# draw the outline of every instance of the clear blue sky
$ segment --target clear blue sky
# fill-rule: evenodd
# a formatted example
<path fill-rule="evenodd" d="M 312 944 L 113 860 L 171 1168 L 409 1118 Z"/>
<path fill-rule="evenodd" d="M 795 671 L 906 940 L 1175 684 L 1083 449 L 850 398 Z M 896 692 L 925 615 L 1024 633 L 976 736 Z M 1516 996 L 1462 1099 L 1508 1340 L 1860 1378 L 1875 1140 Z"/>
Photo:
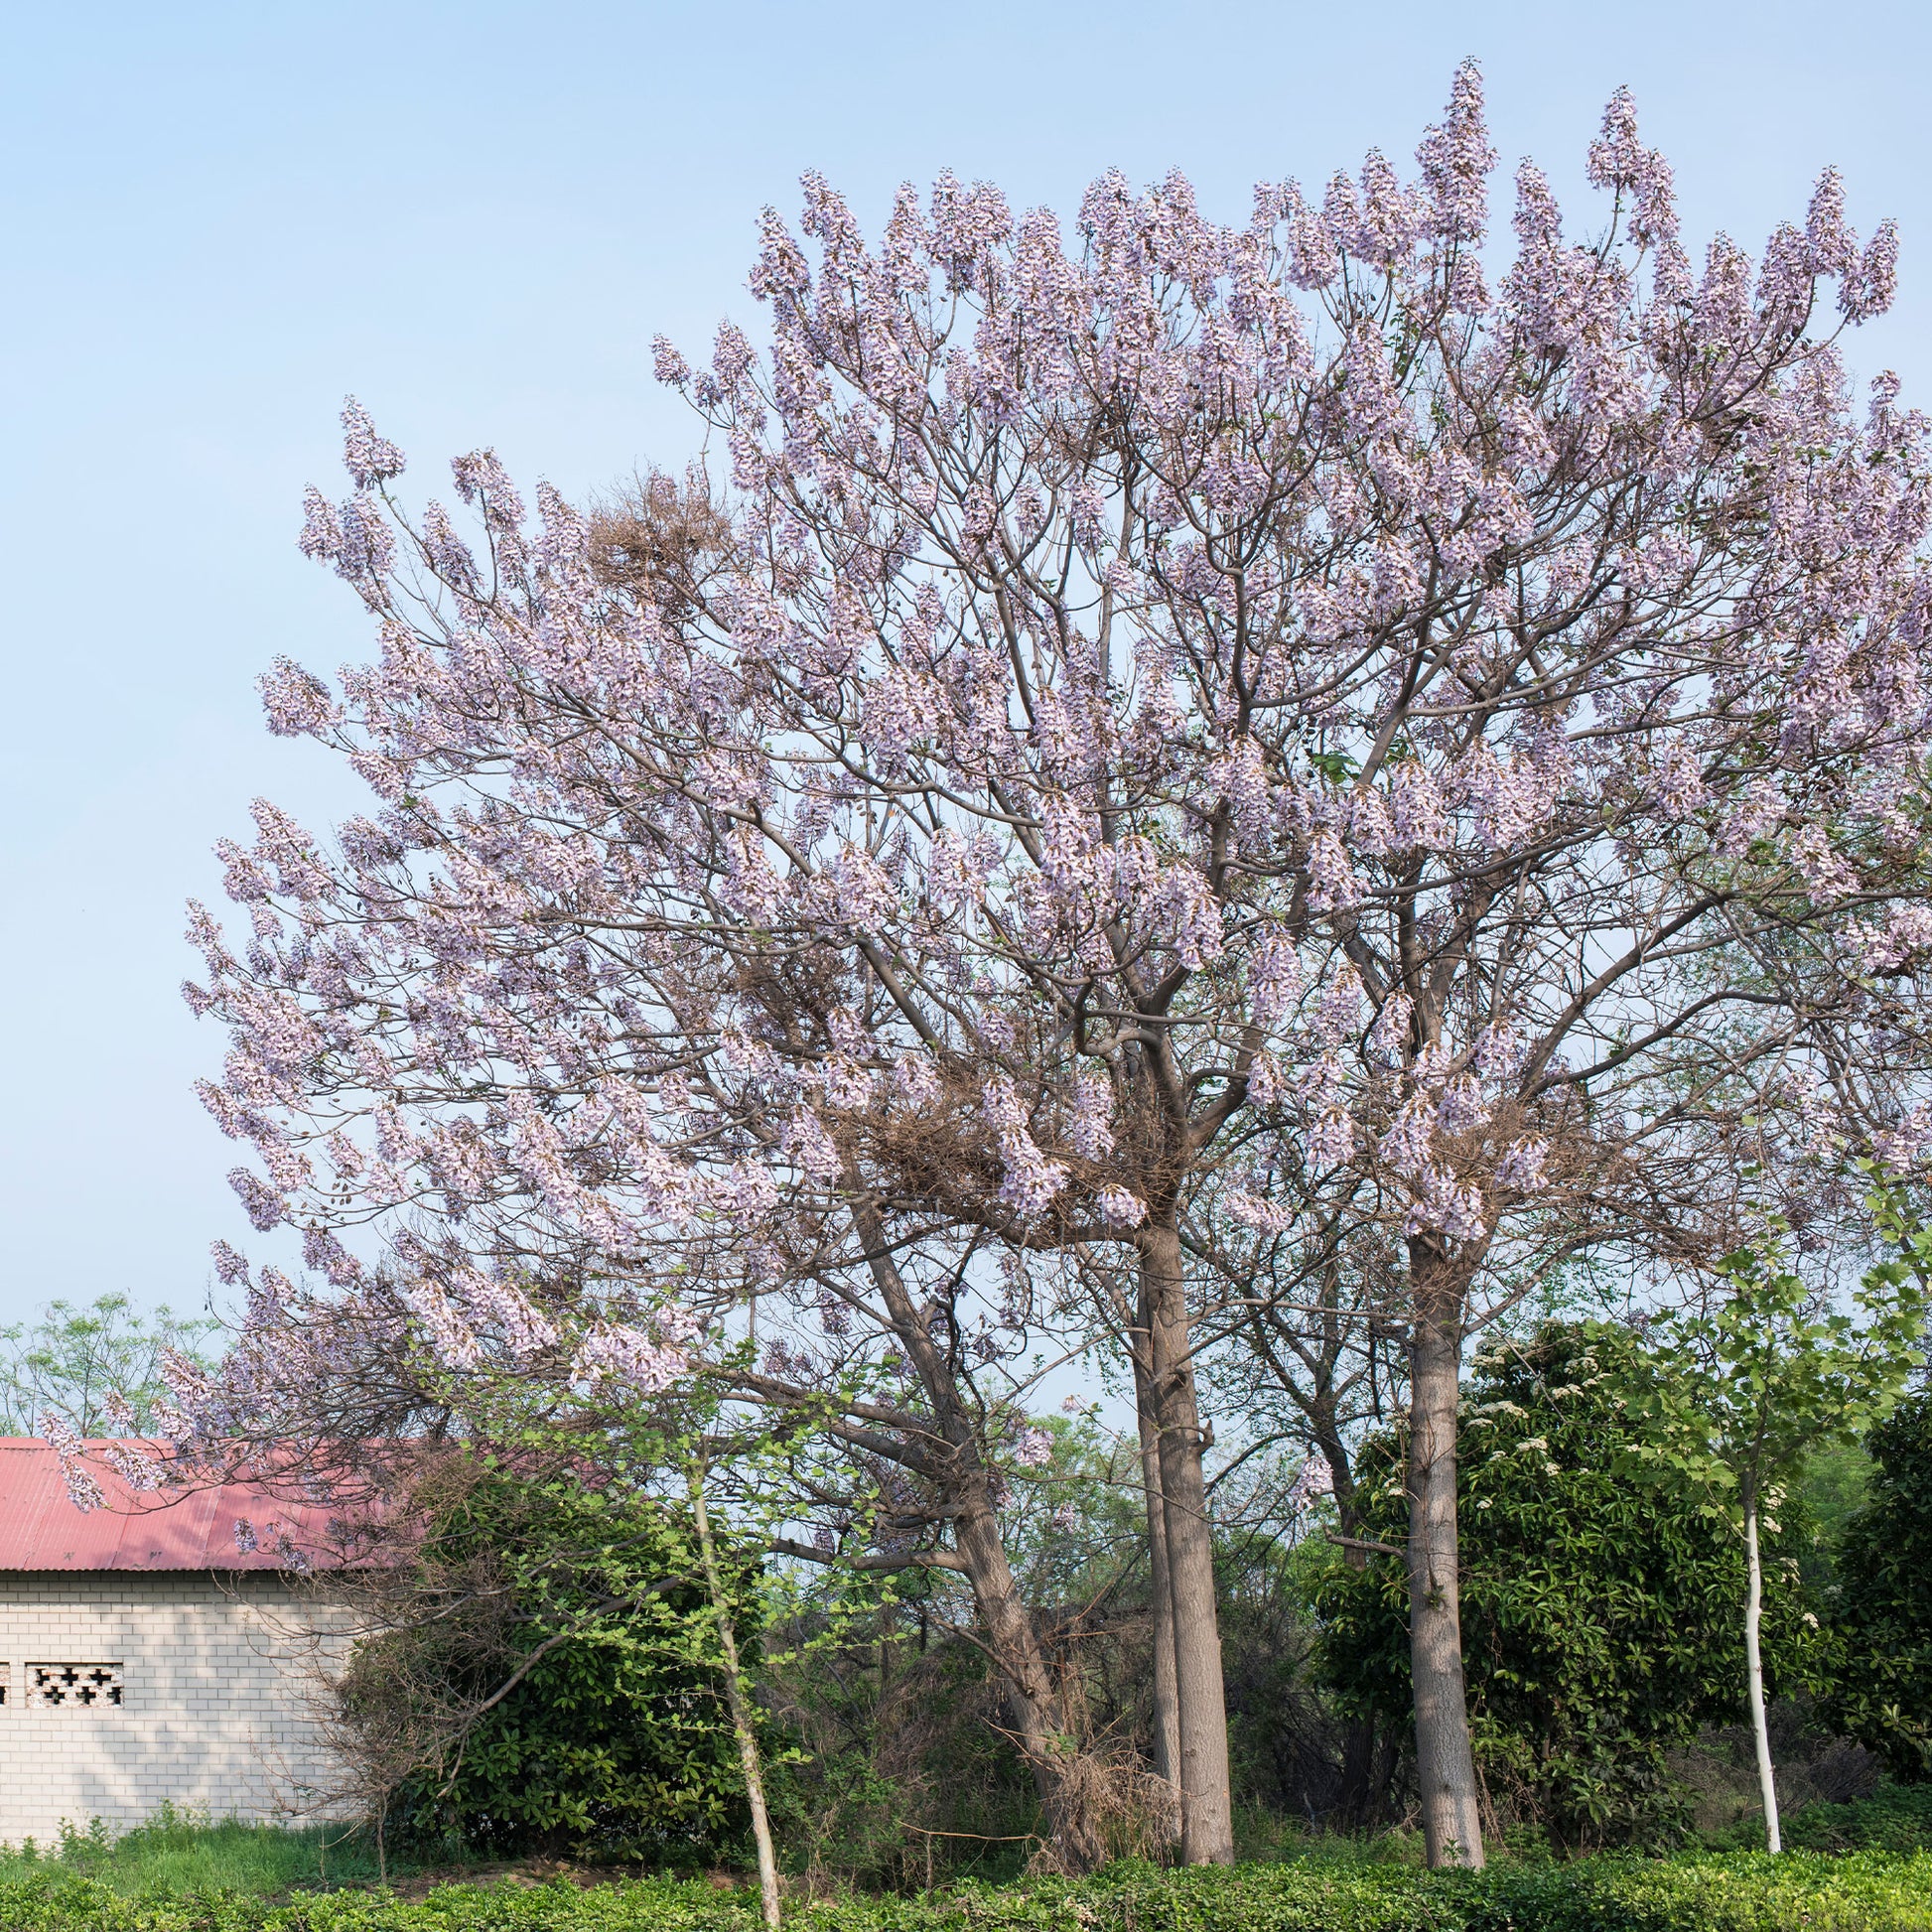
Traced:
<path fill-rule="evenodd" d="M 0 1322 L 58 1295 L 200 1303 L 209 1238 L 247 1233 L 221 1176 L 234 1159 L 189 1091 L 223 1045 L 181 1007 L 183 898 L 218 894 L 209 848 L 262 792 L 318 822 L 355 801 L 322 754 L 263 733 L 251 680 L 281 650 L 328 670 L 364 652 L 355 601 L 294 551 L 302 484 L 338 483 L 335 410 L 352 389 L 412 456 L 411 484 L 439 487 L 448 455 L 493 441 L 518 473 L 577 492 L 691 448 L 691 426 L 647 373 L 654 332 L 701 348 L 723 313 L 752 314 L 744 282 L 761 205 L 791 206 L 800 170 L 822 169 L 874 219 L 901 178 L 926 184 L 940 167 L 1000 180 L 1015 204 L 1067 207 L 1107 165 L 1144 180 L 1182 166 L 1215 213 L 1238 219 L 1256 177 L 1320 180 L 1378 144 L 1405 162 L 1464 53 L 1482 59 L 1504 168 L 1531 152 L 1580 206 L 1582 152 L 1614 85 L 1635 87 L 1646 134 L 1673 157 L 1690 234 L 1723 225 L 1753 250 L 1828 161 L 1843 167 L 1860 229 L 1895 213 L 1906 239 L 1900 307 L 1857 348 L 1863 366 L 1897 366 L 1911 401 L 1932 400 L 1932 9 L 1895 4 L 1340 5 L 982 0 L 972 7 L 800 4 L 276 4 L 69 5 L 13 9 L 0 87 L 7 294 L 0 310 L 6 736 L 0 771 Z"/>

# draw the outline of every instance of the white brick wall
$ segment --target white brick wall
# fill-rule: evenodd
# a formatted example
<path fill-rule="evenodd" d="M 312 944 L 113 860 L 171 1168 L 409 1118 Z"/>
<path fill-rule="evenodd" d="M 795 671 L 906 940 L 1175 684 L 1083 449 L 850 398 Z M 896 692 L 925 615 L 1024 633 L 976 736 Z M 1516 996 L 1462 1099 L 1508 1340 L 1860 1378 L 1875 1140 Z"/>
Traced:
<path fill-rule="evenodd" d="M 52 1841 L 65 1820 L 83 1832 L 96 1816 L 118 1830 L 142 1822 L 168 1800 L 178 1807 L 254 1820 L 285 1818 L 333 1780 L 312 1718 L 315 1646 L 303 1633 L 327 1628 L 330 1620 L 285 1581 L 271 1574 L 0 1572 L 0 1658 L 7 1692 L 0 1708 L 0 1842 Z M 35 1709 L 27 1705 L 28 1665 L 49 1663 L 119 1664 L 125 1677 L 124 1702 L 118 1708 Z"/>

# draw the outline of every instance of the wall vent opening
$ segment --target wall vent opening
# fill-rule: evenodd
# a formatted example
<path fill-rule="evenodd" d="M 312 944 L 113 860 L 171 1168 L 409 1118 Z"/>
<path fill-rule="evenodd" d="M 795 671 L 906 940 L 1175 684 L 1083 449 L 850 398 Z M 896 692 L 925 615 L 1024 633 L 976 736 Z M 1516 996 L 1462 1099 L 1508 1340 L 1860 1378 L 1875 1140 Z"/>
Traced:
<path fill-rule="evenodd" d="M 104 1711 L 124 1706 L 124 1667 L 117 1663 L 30 1663 L 26 1665 L 26 1708 L 79 1713 Z"/>

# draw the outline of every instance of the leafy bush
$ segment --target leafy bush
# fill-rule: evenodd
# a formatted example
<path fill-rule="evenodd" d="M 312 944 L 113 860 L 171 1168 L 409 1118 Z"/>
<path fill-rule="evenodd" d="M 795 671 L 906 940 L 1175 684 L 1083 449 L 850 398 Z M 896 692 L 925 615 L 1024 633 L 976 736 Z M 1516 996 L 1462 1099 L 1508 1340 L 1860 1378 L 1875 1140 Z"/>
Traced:
<path fill-rule="evenodd" d="M 969 1887 L 927 1899 L 844 1895 L 789 1904 L 786 1921 L 800 1932 L 1932 1932 L 1932 1858 L 1861 1853 L 1835 1859 L 1794 1852 L 1774 1861 L 1754 1854 L 1648 1862 L 1601 1856 L 1563 1864 L 1501 1864 L 1482 1874 L 1441 1873 L 1347 1858 L 1308 1858 L 1281 1865 L 1164 1871 L 1123 1863 L 1081 1882 L 1038 1880 L 996 1889 Z M 370 1893 L 336 1893 L 271 1905 L 241 1897 L 130 1901 L 87 1878 L 54 1872 L 0 1887 L 0 1922 L 12 1932 L 756 1932 L 757 1897 L 693 1882 L 646 1880 L 583 1890 L 564 1880 L 523 1890 L 451 1884 L 416 1902 Z"/>
<path fill-rule="evenodd" d="M 1870 1796 L 1843 1803 L 1813 1803 L 1787 1813 L 1782 1822 L 1783 1841 L 1792 1848 L 1827 1853 L 1869 1850 L 1895 1853 L 1932 1852 L 1932 1785 L 1884 1784 Z M 1762 1817 L 1746 1818 L 1716 1842 L 1725 1849 L 1760 1849 L 1765 1841 Z"/>
<path fill-rule="evenodd" d="M 1744 1570 L 1741 1546 L 1690 1496 L 1634 1486 L 1616 1470 L 1616 1448 L 1630 1431 L 1617 1390 L 1645 1372 L 1645 1355 L 1629 1330 L 1606 1324 L 1547 1324 L 1527 1346 L 1507 1342 L 1477 1359 L 1462 1417 L 1462 1637 L 1477 1757 L 1492 1796 L 1569 1847 L 1672 1839 L 1688 1824 L 1664 1754 L 1706 1722 L 1733 1717 L 1742 1702 Z M 1346 1707 L 1396 1720 L 1410 1705 L 1406 1576 L 1401 1563 L 1377 1558 L 1359 1572 L 1332 1561 L 1314 1592 L 1324 1626 L 1317 1667 Z M 1769 1544 L 1766 1637 L 1771 1674 L 1801 1675 L 1815 1648 L 1792 1552 L 1807 1538 L 1803 1508 L 1793 1498 Z M 1391 1435 L 1367 1443 L 1357 1467 L 1363 1536 L 1400 1544 L 1406 1526 L 1401 1444 Z"/>
<path fill-rule="evenodd" d="M 1865 1505 L 1851 1517 L 1838 1554 L 1840 1588 L 1836 1630 L 1841 1659 L 1831 1713 L 1840 1727 L 1882 1753 L 1894 1774 L 1902 1778 L 1932 1778 L 1932 1394 L 1902 1403 L 1866 1440 L 1871 1458 Z"/>
<path fill-rule="evenodd" d="M 652 1863 L 699 1863 L 738 1846 L 747 1828 L 743 1776 L 721 1705 L 720 1671 L 689 1527 L 657 1500 L 613 1482 L 590 1488 L 575 1473 L 536 1482 L 456 1469 L 413 1556 L 404 1597 L 403 1610 L 427 1603 L 433 1615 L 360 1644 L 343 1688 L 346 1730 L 373 1760 L 388 1749 L 405 1769 L 389 1803 L 388 1828 L 403 1845 L 456 1847 L 499 1857 L 537 1852 L 603 1859 L 647 1857 Z M 735 1558 L 729 1566 L 739 1594 L 751 1590 L 756 1571 Z M 525 1672 L 492 1707 L 476 1710 L 521 1670 Z"/>

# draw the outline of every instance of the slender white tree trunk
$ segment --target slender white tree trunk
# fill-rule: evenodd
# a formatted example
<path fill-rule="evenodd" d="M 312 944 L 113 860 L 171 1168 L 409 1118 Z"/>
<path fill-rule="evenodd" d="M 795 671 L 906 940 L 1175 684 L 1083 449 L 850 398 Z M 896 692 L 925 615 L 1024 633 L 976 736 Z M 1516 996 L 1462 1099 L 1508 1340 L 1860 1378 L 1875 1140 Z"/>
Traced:
<path fill-rule="evenodd" d="M 708 1594 L 716 1616 L 724 1660 L 727 1703 L 738 1747 L 751 1813 L 757 1855 L 763 1924 L 773 1932 L 780 1926 L 781 1908 L 774 1847 L 762 1783 L 760 1759 L 750 1705 L 745 1693 L 730 1606 L 722 1585 L 710 1529 L 701 1475 L 694 1468 L 689 1475 L 689 1489 Z"/>
<path fill-rule="evenodd" d="M 1748 1494 L 1744 1506 L 1744 1533 L 1747 1563 L 1747 1587 L 1745 1629 L 1748 1692 L 1759 1784 L 1769 1852 L 1781 1854 L 1781 1839 L 1774 1771 L 1770 1750 L 1764 1694 L 1760 1642 L 1762 1576 L 1758 1534 L 1758 1514 L 1754 1494 Z"/>

